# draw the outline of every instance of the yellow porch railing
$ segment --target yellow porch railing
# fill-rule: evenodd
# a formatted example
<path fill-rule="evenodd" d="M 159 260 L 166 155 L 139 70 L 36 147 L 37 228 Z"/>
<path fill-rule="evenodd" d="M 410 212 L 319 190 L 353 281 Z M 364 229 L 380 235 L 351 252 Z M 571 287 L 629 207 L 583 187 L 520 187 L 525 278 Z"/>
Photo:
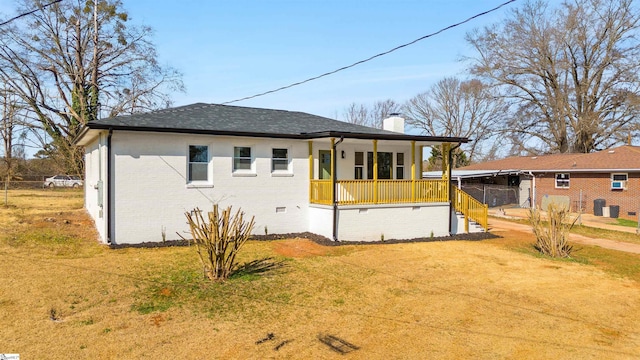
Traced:
<path fill-rule="evenodd" d="M 448 202 L 448 191 L 447 193 L 448 181 L 446 180 L 415 180 L 416 186 L 416 202 Z"/>
<path fill-rule="evenodd" d="M 468 220 L 471 219 L 480 225 L 486 232 L 488 228 L 488 206 L 470 196 L 470 195 L 461 190 L 456 187 L 452 187 L 453 191 L 453 202 L 452 204 L 455 210 L 463 214 L 465 218 L 465 232 L 469 231 L 468 227 L 469 223 Z"/>
<path fill-rule="evenodd" d="M 330 205 L 332 204 L 332 197 L 331 180 L 311 180 L 310 185 L 310 202 L 312 203 Z"/>
<path fill-rule="evenodd" d="M 447 180 L 376 180 L 338 180 L 336 184 L 336 196 L 337 204 L 342 205 L 380 204 L 434 202 L 448 202 Z M 311 203 L 331 205 L 331 180 L 311 180 L 310 187 Z"/>

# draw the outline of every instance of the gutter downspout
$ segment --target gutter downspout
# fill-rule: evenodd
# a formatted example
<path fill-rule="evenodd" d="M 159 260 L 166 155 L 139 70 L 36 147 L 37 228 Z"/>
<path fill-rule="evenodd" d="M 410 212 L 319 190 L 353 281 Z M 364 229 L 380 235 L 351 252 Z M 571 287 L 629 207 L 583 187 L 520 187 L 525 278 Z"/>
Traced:
<path fill-rule="evenodd" d="M 107 231 L 106 235 L 106 239 L 108 244 L 112 244 L 111 235 L 111 214 L 112 210 L 111 191 L 111 165 L 112 149 L 111 144 L 113 129 L 109 128 L 107 139 L 107 158 L 106 167 L 107 165 L 106 174 L 106 185 L 107 189 L 106 194 L 107 199 L 106 200 L 107 205 L 106 218 Z"/>
<path fill-rule="evenodd" d="M 342 135 L 339 140 L 333 144 L 333 152 L 332 150 L 333 155 L 332 162 L 332 176 L 334 180 L 332 190 L 333 196 L 332 194 L 333 204 L 333 240 L 337 242 L 339 241 L 337 237 L 337 212 L 338 208 L 337 201 L 337 192 L 335 179 L 337 174 L 337 145 L 344 141 L 344 137 Z"/>
<path fill-rule="evenodd" d="M 450 207 L 448 223 L 449 235 L 451 236 L 453 235 L 451 227 L 452 226 L 453 208 L 453 203 L 451 187 L 452 167 L 452 152 L 461 146 L 461 144 L 457 144 L 457 145 L 453 147 L 449 150 L 448 157 L 448 161 L 449 165 L 448 170 L 448 179 L 449 183 L 447 184 L 449 192 L 449 199 Z"/>

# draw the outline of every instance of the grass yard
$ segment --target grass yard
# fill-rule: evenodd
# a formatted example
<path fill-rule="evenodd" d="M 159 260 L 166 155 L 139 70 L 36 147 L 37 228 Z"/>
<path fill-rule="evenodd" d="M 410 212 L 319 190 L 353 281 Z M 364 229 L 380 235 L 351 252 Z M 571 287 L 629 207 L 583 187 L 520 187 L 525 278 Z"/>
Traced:
<path fill-rule="evenodd" d="M 616 225 L 617 225 L 629 227 L 638 228 L 638 222 L 633 220 L 618 218 L 617 218 L 614 220 L 616 221 L 611 224 Z"/>
<path fill-rule="evenodd" d="M 224 284 L 204 282 L 194 248 L 132 249 L 111 250 L 96 243 L 91 223 L 82 209 L 82 192 L 72 191 L 11 191 L 9 207 L 0 207 L 0 344 L 0 353 L 19 353 L 23 359 L 147 359 L 259 359 L 270 358 L 434 359 L 486 358 L 539 359 L 637 359 L 640 346 L 640 256 L 593 247 L 581 246 L 573 260 L 554 260 L 538 256 L 532 248 L 532 235 L 514 232 L 492 240 L 323 247 L 307 240 L 249 241 L 239 262 L 252 264 Z"/>

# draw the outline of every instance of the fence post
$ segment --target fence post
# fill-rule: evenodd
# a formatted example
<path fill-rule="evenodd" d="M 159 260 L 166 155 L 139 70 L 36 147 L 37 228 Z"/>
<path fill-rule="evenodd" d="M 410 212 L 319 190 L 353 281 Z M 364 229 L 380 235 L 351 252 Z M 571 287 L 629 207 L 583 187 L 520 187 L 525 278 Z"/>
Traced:
<path fill-rule="evenodd" d="M 578 214 L 578 224 L 581 225 L 582 225 L 582 202 L 583 194 L 582 189 L 580 189 L 579 198 L 578 209 L 579 207 Z"/>

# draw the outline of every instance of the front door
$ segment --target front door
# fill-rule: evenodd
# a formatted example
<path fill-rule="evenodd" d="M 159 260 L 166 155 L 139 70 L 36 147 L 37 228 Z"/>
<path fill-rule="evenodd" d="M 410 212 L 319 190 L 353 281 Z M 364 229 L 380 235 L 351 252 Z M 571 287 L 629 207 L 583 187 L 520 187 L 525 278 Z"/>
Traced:
<path fill-rule="evenodd" d="M 331 179 L 331 150 L 319 150 L 319 169 L 318 173 L 319 179 Z"/>

